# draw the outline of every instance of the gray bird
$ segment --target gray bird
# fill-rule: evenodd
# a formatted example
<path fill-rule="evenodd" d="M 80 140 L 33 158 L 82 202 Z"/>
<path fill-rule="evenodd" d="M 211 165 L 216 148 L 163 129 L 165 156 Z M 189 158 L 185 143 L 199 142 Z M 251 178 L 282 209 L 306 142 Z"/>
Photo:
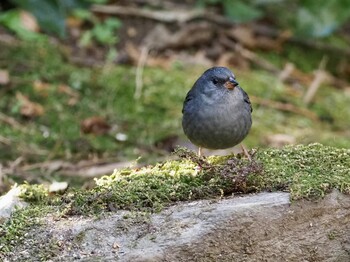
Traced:
<path fill-rule="evenodd" d="M 252 117 L 251 119 L 252 108 L 250 100 L 246 92 L 241 88 L 236 80 L 235 76 L 227 67 L 213 67 L 204 72 L 196 82 L 188 93 L 185 99 L 182 112 L 183 114 L 182 124 L 184 132 L 191 142 L 199 148 L 198 154 L 201 155 L 201 148 L 216 149 L 224 149 L 232 147 L 238 144 L 247 136 L 252 124 Z M 249 157 L 243 147 L 245 154 Z"/>

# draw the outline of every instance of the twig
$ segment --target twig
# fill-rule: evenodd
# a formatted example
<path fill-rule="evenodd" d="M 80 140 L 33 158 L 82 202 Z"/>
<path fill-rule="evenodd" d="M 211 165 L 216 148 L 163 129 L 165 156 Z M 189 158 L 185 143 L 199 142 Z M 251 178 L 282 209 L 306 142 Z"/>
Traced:
<path fill-rule="evenodd" d="M 307 109 L 297 107 L 291 104 L 283 103 L 254 96 L 250 96 L 251 99 L 253 103 L 272 108 L 284 111 L 286 111 L 294 113 L 305 116 L 305 117 L 309 118 L 314 121 L 318 121 L 319 119 L 317 115 L 313 112 Z"/>
<path fill-rule="evenodd" d="M 248 60 L 260 67 L 270 72 L 280 74 L 281 70 L 266 60 L 258 56 L 253 52 L 245 48 L 240 44 L 234 41 L 223 35 L 221 36 L 219 40 L 221 44 L 227 48 L 232 50 L 238 53 L 243 57 Z"/>
<path fill-rule="evenodd" d="M 14 46 L 18 45 L 19 41 L 14 37 L 9 34 L 0 34 L 0 42 L 1 44 L 5 44 L 9 46 Z"/>
<path fill-rule="evenodd" d="M 134 161 L 116 162 L 117 160 L 113 158 L 108 160 L 114 162 L 107 162 L 106 163 L 107 159 L 102 159 L 95 161 L 81 161 L 78 163 L 72 163 L 67 161 L 59 160 L 47 161 L 39 163 L 29 164 L 17 167 L 17 171 L 21 171 L 23 173 L 27 173 L 32 171 L 36 169 L 39 169 L 46 173 L 58 172 L 59 174 L 67 176 L 93 177 L 106 174 L 110 174 L 116 169 L 121 169 L 131 167 L 138 167 L 142 166 Z"/>
<path fill-rule="evenodd" d="M 155 11 L 130 7 L 111 5 L 93 5 L 91 8 L 92 11 L 95 12 L 114 15 L 127 16 L 134 16 L 146 18 L 167 23 L 172 23 L 176 22 L 183 23 L 194 19 L 199 17 L 203 17 L 204 11 L 199 9 L 190 11 L 178 10 L 180 11 Z"/>
<path fill-rule="evenodd" d="M 0 135 L 0 143 L 7 145 L 11 145 L 11 140 L 7 138 Z"/>
<path fill-rule="evenodd" d="M 281 82 L 285 82 L 288 78 L 290 78 L 291 75 L 295 68 L 294 64 L 290 63 L 287 63 L 284 68 L 280 73 L 278 77 Z"/>
<path fill-rule="evenodd" d="M 23 131 L 24 129 L 22 125 L 13 118 L 6 115 L 0 112 L 0 121 L 5 123 L 11 126 L 16 129 Z"/>
<path fill-rule="evenodd" d="M 253 52 L 249 50 L 244 48 L 242 45 L 238 44 L 235 45 L 235 50 L 241 54 L 241 55 L 255 64 L 266 70 L 270 72 L 276 73 L 280 73 L 281 70 L 275 66 L 271 63 L 264 59 L 258 56 Z"/>
<path fill-rule="evenodd" d="M 136 166 L 134 161 L 129 161 L 131 162 L 111 163 L 109 164 L 92 166 L 87 168 L 74 169 L 68 170 L 64 170 L 64 169 L 60 171 L 60 174 L 64 176 L 78 176 L 87 178 L 91 177 L 95 177 L 113 173 L 114 169 L 122 169 L 127 168 L 131 166 L 137 167 L 141 167 L 140 166 L 139 164 L 136 164 Z"/>
<path fill-rule="evenodd" d="M 158 11 L 147 10 L 131 7 L 104 5 L 93 5 L 91 9 L 94 12 L 123 16 L 133 16 L 146 18 L 166 23 L 175 23 L 173 22 L 181 23 L 188 22 L 197 19 L 202 19 L 224 26 L 232 26 L 236 25 L 235 23 L 221 15 L 201 9 L 199 9 L 188 11 L 183 10 L 177 11 Z M 320 42 L 302 38 L 298 38 L 291 35 L 288 37 L 284 38 L 284 41 L 327 52 L 345 55 L 345 56 L 350 57 L 350 49 L 341 48 Z M 284 33 L 280 31 L 264 25 L 256 24 L 253 27 L 254 33 L 272 38 L 278 38 Z"/>
<path fill-rule="evenodd" d="M 345 55 L 345 56 L 350 57 L 350 49 L 348 48 L 342 48 L 322 42 L 321 41 L 306 39 L 308 38 L 299 38 L 292 35 L 283 39 L 287 42 L 308 48 L 309 48 L 330 53 Z M 282 33 L 282 32 L 270 26 L 259 24 L 253 24 L 253 29 L 256 34 L 266 36 L 272 38 L 278 38 Z"/>
<path fill-rule="evenodd" d="M 324 69 L 327 63 L 328 59 L 326 56 L 323 56 L 318 68 L 315 72 L 315 76 L 306 93 L 303 100 L 304 104 L 308 105 L 311 102 L 320 86 L 327 78 L 327 74 L 325 73 Z"/>
<path fill-rule="evenodd" d="M 136 77 L 135 82 L 136 80 L 136 87 L 134 95 L 134 99 L 139 100 L 141 96 L 142 92 L 143 82 L 143 73 L 144 67 L 146 63 L 149 51 L 149 47 L 146 45 L 141 48 L 141 52 L 140 57 L 138 61 L 136 72 Z"/>

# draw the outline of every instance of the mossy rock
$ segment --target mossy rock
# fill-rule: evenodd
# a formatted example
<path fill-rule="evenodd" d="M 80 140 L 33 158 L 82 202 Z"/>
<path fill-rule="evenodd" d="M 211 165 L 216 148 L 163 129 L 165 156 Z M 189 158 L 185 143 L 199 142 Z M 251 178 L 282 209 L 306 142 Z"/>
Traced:
<path fill-rule="evenodd" d="M 0 232 L 1 252 L 6 252 L 12 249 L 18 242 L 22 240 L 26 231 L 40 222 L 40 218 L 48 214 L 60 217 L 64 217 L 78 215 L 89 216 L 93 215 L 98 216 L 107 212 L 123 209 L 135 211 L 152 212 L 157 212 L 170 205 L 180 201 L 187 201 L 199 199 L 218 199 L 236 194 L 264 191 L 289 191 L 292 200 L 321 198 L 334 189 L 346 194 L 350 194 L 350 150 L 330 147 L 319 144 L 307 145 L 289 146 L 282 149 L 268 149 L 251 151 L 252 161 L 244 160 L 241 155 L 232 155 L 220 157 L 216 156 L 205 158 L 199 158 L 192 152 L 182 149 L 177 151 L 181 159 L 168 161 L 151 166 L 134 169 L 117 170 L 111 175 L 96 179 L 96 186 L 89 190 L 70 190 L 61 196 L 49 195 L 42 186 L 31 186 L 27 184 L 22 186 L 22 195 L 23 199 L 32 203 L 29 207 L 15 212 L 10 220 L 0 226 Z"/>

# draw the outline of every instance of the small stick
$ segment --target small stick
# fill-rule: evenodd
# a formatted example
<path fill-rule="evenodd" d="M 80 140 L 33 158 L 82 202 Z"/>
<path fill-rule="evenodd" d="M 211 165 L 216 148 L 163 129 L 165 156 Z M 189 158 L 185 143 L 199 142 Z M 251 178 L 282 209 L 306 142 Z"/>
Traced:
<path fill-rule="evenodd" d="M 310 104 L 310 103 L 314 97 L 320 86 L 327 78 L 327 74 L 325 73 L 324 69 L 326 65 L 328 60 L 327 56 L 323 56 L 318 68 L 315 72 L 315 76 L 306 93 L 304 97 L 303 101 L 306 105 Z"/>
<path fill-rule="evenodd" d="M 141 48 L 141 52 L 140 57 L 138 61 L 136 72 L 136 87 L 134 95 L 134 99 L 138 100 L 141 98 L 143 85 L 143 73 L 144 67 L 146 63 L 149 51 L 149 47 L 146 45 Z"/>
<path fill-rule="evenodd" d="M 7 138 L 0 135 L 0 143 L 2 143 L 6 145 L 11 145 L 11 140 Z"/>
<path fill-rule="evenodd" d="M 319 120 L 317 114 L 305 108 L 300 108 L 292 104 L 286 103 L 282 103 L 280 102 L 262 98 L 254 96 L 250 96 L 251 100 L 253 103 L 272 108 L 280 110 L 294 113 L 302 115 L 309 118 L 314 121 L 318 121 Z"/>
<path fill-rule="evenodd" d="M 11 126 L 16 129 L 23 131 L 24 129 L 22 125 L 13 118 L 6 115 L 0 112 L 0 121 L 5 123 Z"/>

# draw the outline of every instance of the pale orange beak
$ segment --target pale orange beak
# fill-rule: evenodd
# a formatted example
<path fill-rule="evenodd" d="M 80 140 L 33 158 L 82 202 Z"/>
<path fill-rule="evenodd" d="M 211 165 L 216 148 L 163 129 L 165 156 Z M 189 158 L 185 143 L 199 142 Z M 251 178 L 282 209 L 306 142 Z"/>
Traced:
<path fill-rule="evenodd" d="M 237 86 L 240 84 L 232 77 L 231 77 L 227 80 L 229 81 L 226 81 L 224 85 L 225 87 L 226 88 L 230 90 L 232 90 Z"/>

